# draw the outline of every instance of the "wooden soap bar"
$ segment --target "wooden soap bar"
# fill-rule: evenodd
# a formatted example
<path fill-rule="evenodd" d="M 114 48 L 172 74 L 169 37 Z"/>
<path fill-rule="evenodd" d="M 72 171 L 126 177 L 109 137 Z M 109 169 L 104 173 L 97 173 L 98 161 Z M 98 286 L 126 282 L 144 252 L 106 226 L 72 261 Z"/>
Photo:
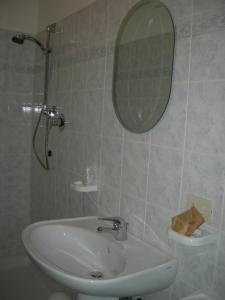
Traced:
<path fill-rule="evenodd" d="M 171 226 L 173 230 L 179 233 L 187 236 L 191 236 L 196 229 L 201 225 L 203 224 L 205 220 L 204 219 L 200 212 L 194 207 L 192 207 L 192 208 L 183 213 L 173 217 L 172 220 L 172 226 Z"/>

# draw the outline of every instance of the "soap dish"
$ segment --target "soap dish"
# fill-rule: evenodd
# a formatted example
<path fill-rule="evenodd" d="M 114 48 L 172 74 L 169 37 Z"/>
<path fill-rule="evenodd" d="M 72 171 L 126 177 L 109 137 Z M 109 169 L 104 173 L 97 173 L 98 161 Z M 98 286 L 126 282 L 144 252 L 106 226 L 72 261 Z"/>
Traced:
<path fill-rule="evenodd" d="M 97 185 L 91 184 L 83 184 L 82 182 L 78 181 L 76 182 L 71 183 L 70 188 L 73 190 L 80 192 L 96 192 L 98 190 Z"/>
<path fill-rule="evenodd" d="M 206 245 L 212 243 L 216 243 L 217 239 L 217 232 L 213 227 L 206 224 L 205 224 L 201 226 L 191 235 L 193 236 L 186 236 L 176 232 L 174 230 L 170 229 L 169 228 L 168 234 L 169 238 L 177 242 L 187 246 L 201 246 Z"/>

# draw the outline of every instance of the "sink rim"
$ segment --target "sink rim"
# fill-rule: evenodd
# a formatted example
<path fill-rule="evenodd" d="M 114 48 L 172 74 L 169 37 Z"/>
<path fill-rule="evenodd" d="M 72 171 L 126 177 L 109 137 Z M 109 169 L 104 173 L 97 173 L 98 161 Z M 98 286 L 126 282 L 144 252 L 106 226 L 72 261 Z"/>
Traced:
<path fill-rule="evenodd" d="M 153 248 L 158 251 L 168 259 L 168 261 L 162 263 L 152 267 L 150 267 L 126 274 L 121 273 L 114 277 L 97 279 L 91 278 L 86 278 L 73 274 L 50 261 L 45 257 L 40 254 L 32 245 L 31 241 L 29 241 L 30 233 L 31 235 L 33 229 L 43 226 L 52 224 L 59 225 L 68 225 L 75 226 L 79 221 L 92 220 L 96 220 L 100 217 L 96 216 L 89 217 L 73 218 L 50 220 L 37 222 L 30 225 L 25 228 L 22 233 L 22 238 L 24 245 L 26 251 L 31 258 L 46 272 L 56 280 L 59 278 L 64 281 L 60 283 L 66 285 L 73 289 L 78 289 L 79 286 L 82 291 L 84 286 L 88 285 L 88 289 L 90 290 L 95 288 L 100 290 L 103 286 L 107 286 L 126 283 L 129 279 L 133 279 L 141 277 L 142 279 L 146 277 L 147 274 L 156 271 L 164 270 L 169 267 L 174 270 L 171 271 L 176 273 L 177 267 L 177 259 L 171 255 L 164 251 L 152 245 L 129 234 L 128 239 L 134 240 L 139 242 L 144 245 L 146 245 L 149 249 Z M 67 281 L 74 284 L 67 285 Z M 122 244 L 125 242 L 115 241 Z M 77 226 L 82 228 L 79 223 Z"/>
<path fill-rule="evenodd" d="M 56 265 L 40 254 L 36 250 L 27 239 L 34 228 L 41 227 L 41 226 L 53 224 L 61 226 L 63 225 L 68 226 L 64 222 L 66 223 L 72 221 L 79 220 L 92 219 L 94 220 L 99 218 L 96 216 L 90 216 L 92 217 L 71 218 L 42 221 L 30 224 L 23 230 L 22 235 L 22 239 L 25 246 L 25 249 L 29 255 L 35 260 L 36 260 L 46 268 L 46 263 L 49 269 L 55 272 L 63 273 L 65 275 L 72 276 L 76 278 L 82 282 L 90 282 L 88 281 L 100 282 L 104 281 L 105 282 L 117 281 L 123 279 L 129 279 L 129 277 L 134 277 L 132 276 L 137 275 L 140 273 L 148 273 L 149 269 L 154 270 L 161 266 L 165 266 L 173 261 L 177 262 L 176 258 L 164 252 L 160 249 L 157 249 L 163 254 L 168 257 L 168 262 L 163 263 L 154 267 L 144 269 L 133 273 L 127 274 L 120 276 L 120 273 L 117 277 L 96 279 L 79 277 L 73 274 L 68 272 Z M 149 244 L 144 241 L 134 237 L 128 234 L 129 238 L 134 239 L 145 245 L 150 248 L 151 246 L 157 248 L 153 245 L 149 246 Z M 120 244 L 124 243 L 122 242 L 114 240 Z"/>

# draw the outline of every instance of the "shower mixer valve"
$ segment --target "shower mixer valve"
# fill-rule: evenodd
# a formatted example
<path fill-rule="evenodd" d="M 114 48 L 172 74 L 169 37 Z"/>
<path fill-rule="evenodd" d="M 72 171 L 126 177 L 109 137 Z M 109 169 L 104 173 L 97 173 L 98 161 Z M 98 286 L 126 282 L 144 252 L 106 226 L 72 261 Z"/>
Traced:
<path fill-rule="evenodd" d="M 52 126 L 56 126 L 60 128 L 64 128 L 66 121 L 65 123 L 65 119 L 64 115 L 58 112 L 56 106 L 46 106 L 46 104 L 43 108 L 43 113 L 47 118 L 51 120 L 51 124 Z"/>

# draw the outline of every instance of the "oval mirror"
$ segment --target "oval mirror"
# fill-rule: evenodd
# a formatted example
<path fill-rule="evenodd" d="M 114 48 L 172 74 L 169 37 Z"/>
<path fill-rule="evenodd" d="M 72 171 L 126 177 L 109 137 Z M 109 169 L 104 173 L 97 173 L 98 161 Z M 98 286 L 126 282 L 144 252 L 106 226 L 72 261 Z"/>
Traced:
<path fill-rule="evenodd" d="M 148 131 L 155 126 L 162 116 L 168 103 L 170 95 L 172 79 L 173 63 L 175 38 L 173 21 L 167 7 L 159 1 L 143 0 L 138 3 L 134 8 L 130 10 L 122 23 L 117 37 L 115 49 L 113 79 L 113 99 L 114 107 L 117 117 L 125 128 L 132 132 L 139 133 L 143 133 Z"/>

